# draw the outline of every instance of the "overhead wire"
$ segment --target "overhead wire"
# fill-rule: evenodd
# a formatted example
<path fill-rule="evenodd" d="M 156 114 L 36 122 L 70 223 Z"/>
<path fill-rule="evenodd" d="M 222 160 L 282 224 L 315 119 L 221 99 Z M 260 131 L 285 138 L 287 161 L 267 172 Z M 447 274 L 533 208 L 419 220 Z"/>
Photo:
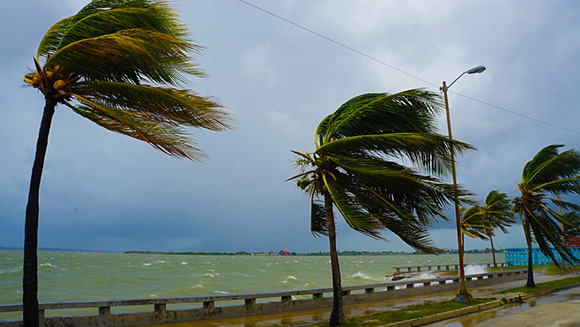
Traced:
<path fill-rule="evenodd" d="M 238 0 L 238 1 L 283 21 L 317 36 L 337 45 L 364 57 L 405 75 L 437 88 L 441 87 L 440 86 L 424 79 L 407 72 L 354 48 L 315 31 L 265 9 L 251 3 L 245 0 Z M 470 100 L 505 112 L 555 128 L 580 135 L 580 131 L 578 131 L 548 122 L 495 105 L 478 99 L 455 92 L 449 90 L 449 92 Z"/>

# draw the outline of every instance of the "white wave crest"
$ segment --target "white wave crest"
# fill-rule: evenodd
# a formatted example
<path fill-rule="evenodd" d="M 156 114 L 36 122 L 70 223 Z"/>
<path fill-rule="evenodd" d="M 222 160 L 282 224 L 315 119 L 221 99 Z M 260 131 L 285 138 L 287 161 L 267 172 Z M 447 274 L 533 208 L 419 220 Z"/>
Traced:
<path fill-rule="evenodd" d="M 487 271 L 486 267 L 481 265 L 466 265 L 465 268 L 465 274 L 468 275 L 472 275 L 477 274 L 486 273 Z"/>
<path fill-rule="evenodd" d="M 189 287 L 188 289 L 192 290 L 195 289 L 203 289 L 205 288 L 203 284 L 199 284 L 190 286 Z"/>
<path fill-rule="evenodd" d="M 360 271 L 350 276 L 350 277 L 354 279 L 363 280 L 373 280 L 374 278 Z"/>
<path fill-rule="evenodd" d="M 212 293 L 219 294 L 229 294 L 229 292 L 216 290 L 211 292 L 214 292 Z"/>
<path fill-rule="evenodd" d="M 285 278 L 286 279 L 280 282 L 282 283 L 288 283 L 290 281 L 296 281 L 297 279 L 297 278 L 291 275 L 290 275 Z"/>
<path fill-rule="evenodd" d="M 47 268 L 56 268 L 56 265 L 54 265 L 50 263 L 46 262 L 48 263 L 44 263 L 40 265 L 40 267 Z"/>
<path fill-rule="evenodd" d="M 208 273 L 210 272 L 207 273 L 202 276 L 207 277 L 216 278 L 214 277 L 219 276 L 219 273 Z"/>

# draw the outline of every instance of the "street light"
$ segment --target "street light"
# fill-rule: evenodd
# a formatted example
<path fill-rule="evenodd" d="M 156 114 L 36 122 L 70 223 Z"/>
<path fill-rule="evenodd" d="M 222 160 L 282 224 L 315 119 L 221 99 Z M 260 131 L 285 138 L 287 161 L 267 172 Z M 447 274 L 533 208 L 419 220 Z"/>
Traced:
<path fill-rule="evenodd" d="M 460 282 L 460 292 L 456 296 L 456 301 L 469 303 L 473 302 L 472 296 L 467 291 L 465 274 L 464 263 L 463 243 L 461 235 L 460 221 L 458 191 L 454 154 L 451 150 L 450 157 L 451 161 L 454 195 L 454 199 L 456 224 L 459 258 Z M 465 74 L 472 74 L 481 73 L 486 70 L 485 66 L 480 65 L 472 68 L 464 72 L 455 79 L 448 87 L 445 81 L 442 82 L 441 90 L 443 91 L 444 95 L 447 123 L 449 139 L 453 141 L 451 126 L 449 106 L 447 92 L 449 88 L 460 78 Z"/>

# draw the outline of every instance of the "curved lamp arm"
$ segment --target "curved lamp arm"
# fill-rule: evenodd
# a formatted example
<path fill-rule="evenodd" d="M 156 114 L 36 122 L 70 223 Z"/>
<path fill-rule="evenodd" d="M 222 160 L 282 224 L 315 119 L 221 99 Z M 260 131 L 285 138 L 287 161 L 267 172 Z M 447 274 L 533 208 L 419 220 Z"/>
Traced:
<path fill-rule="evenodd" d="M 471 68 L 460 75 L 452 82 L 447 86 L 445 91 L 446 91 L 460 78 L 465 74 L 470 74 L 481 73 L 486 70 L 486 67 L 482 65 Z"/>

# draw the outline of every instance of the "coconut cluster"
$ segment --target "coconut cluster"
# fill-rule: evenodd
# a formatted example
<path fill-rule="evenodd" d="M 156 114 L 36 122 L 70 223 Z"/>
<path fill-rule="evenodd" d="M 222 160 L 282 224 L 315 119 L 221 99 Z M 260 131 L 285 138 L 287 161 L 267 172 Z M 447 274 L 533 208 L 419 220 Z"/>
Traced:
<path fill-rule="evenodd" d="M 53 67 L 44 69 L 34 74 L 32 81 L 32 87 L 39 89 L 46 97 L 50 96 L 55 99 L 62 100 L 67 100 L 70 98 L 70 94 L 72 90 L 71 86 L 74 81 L 75 80 L 58 65 Z"/>

